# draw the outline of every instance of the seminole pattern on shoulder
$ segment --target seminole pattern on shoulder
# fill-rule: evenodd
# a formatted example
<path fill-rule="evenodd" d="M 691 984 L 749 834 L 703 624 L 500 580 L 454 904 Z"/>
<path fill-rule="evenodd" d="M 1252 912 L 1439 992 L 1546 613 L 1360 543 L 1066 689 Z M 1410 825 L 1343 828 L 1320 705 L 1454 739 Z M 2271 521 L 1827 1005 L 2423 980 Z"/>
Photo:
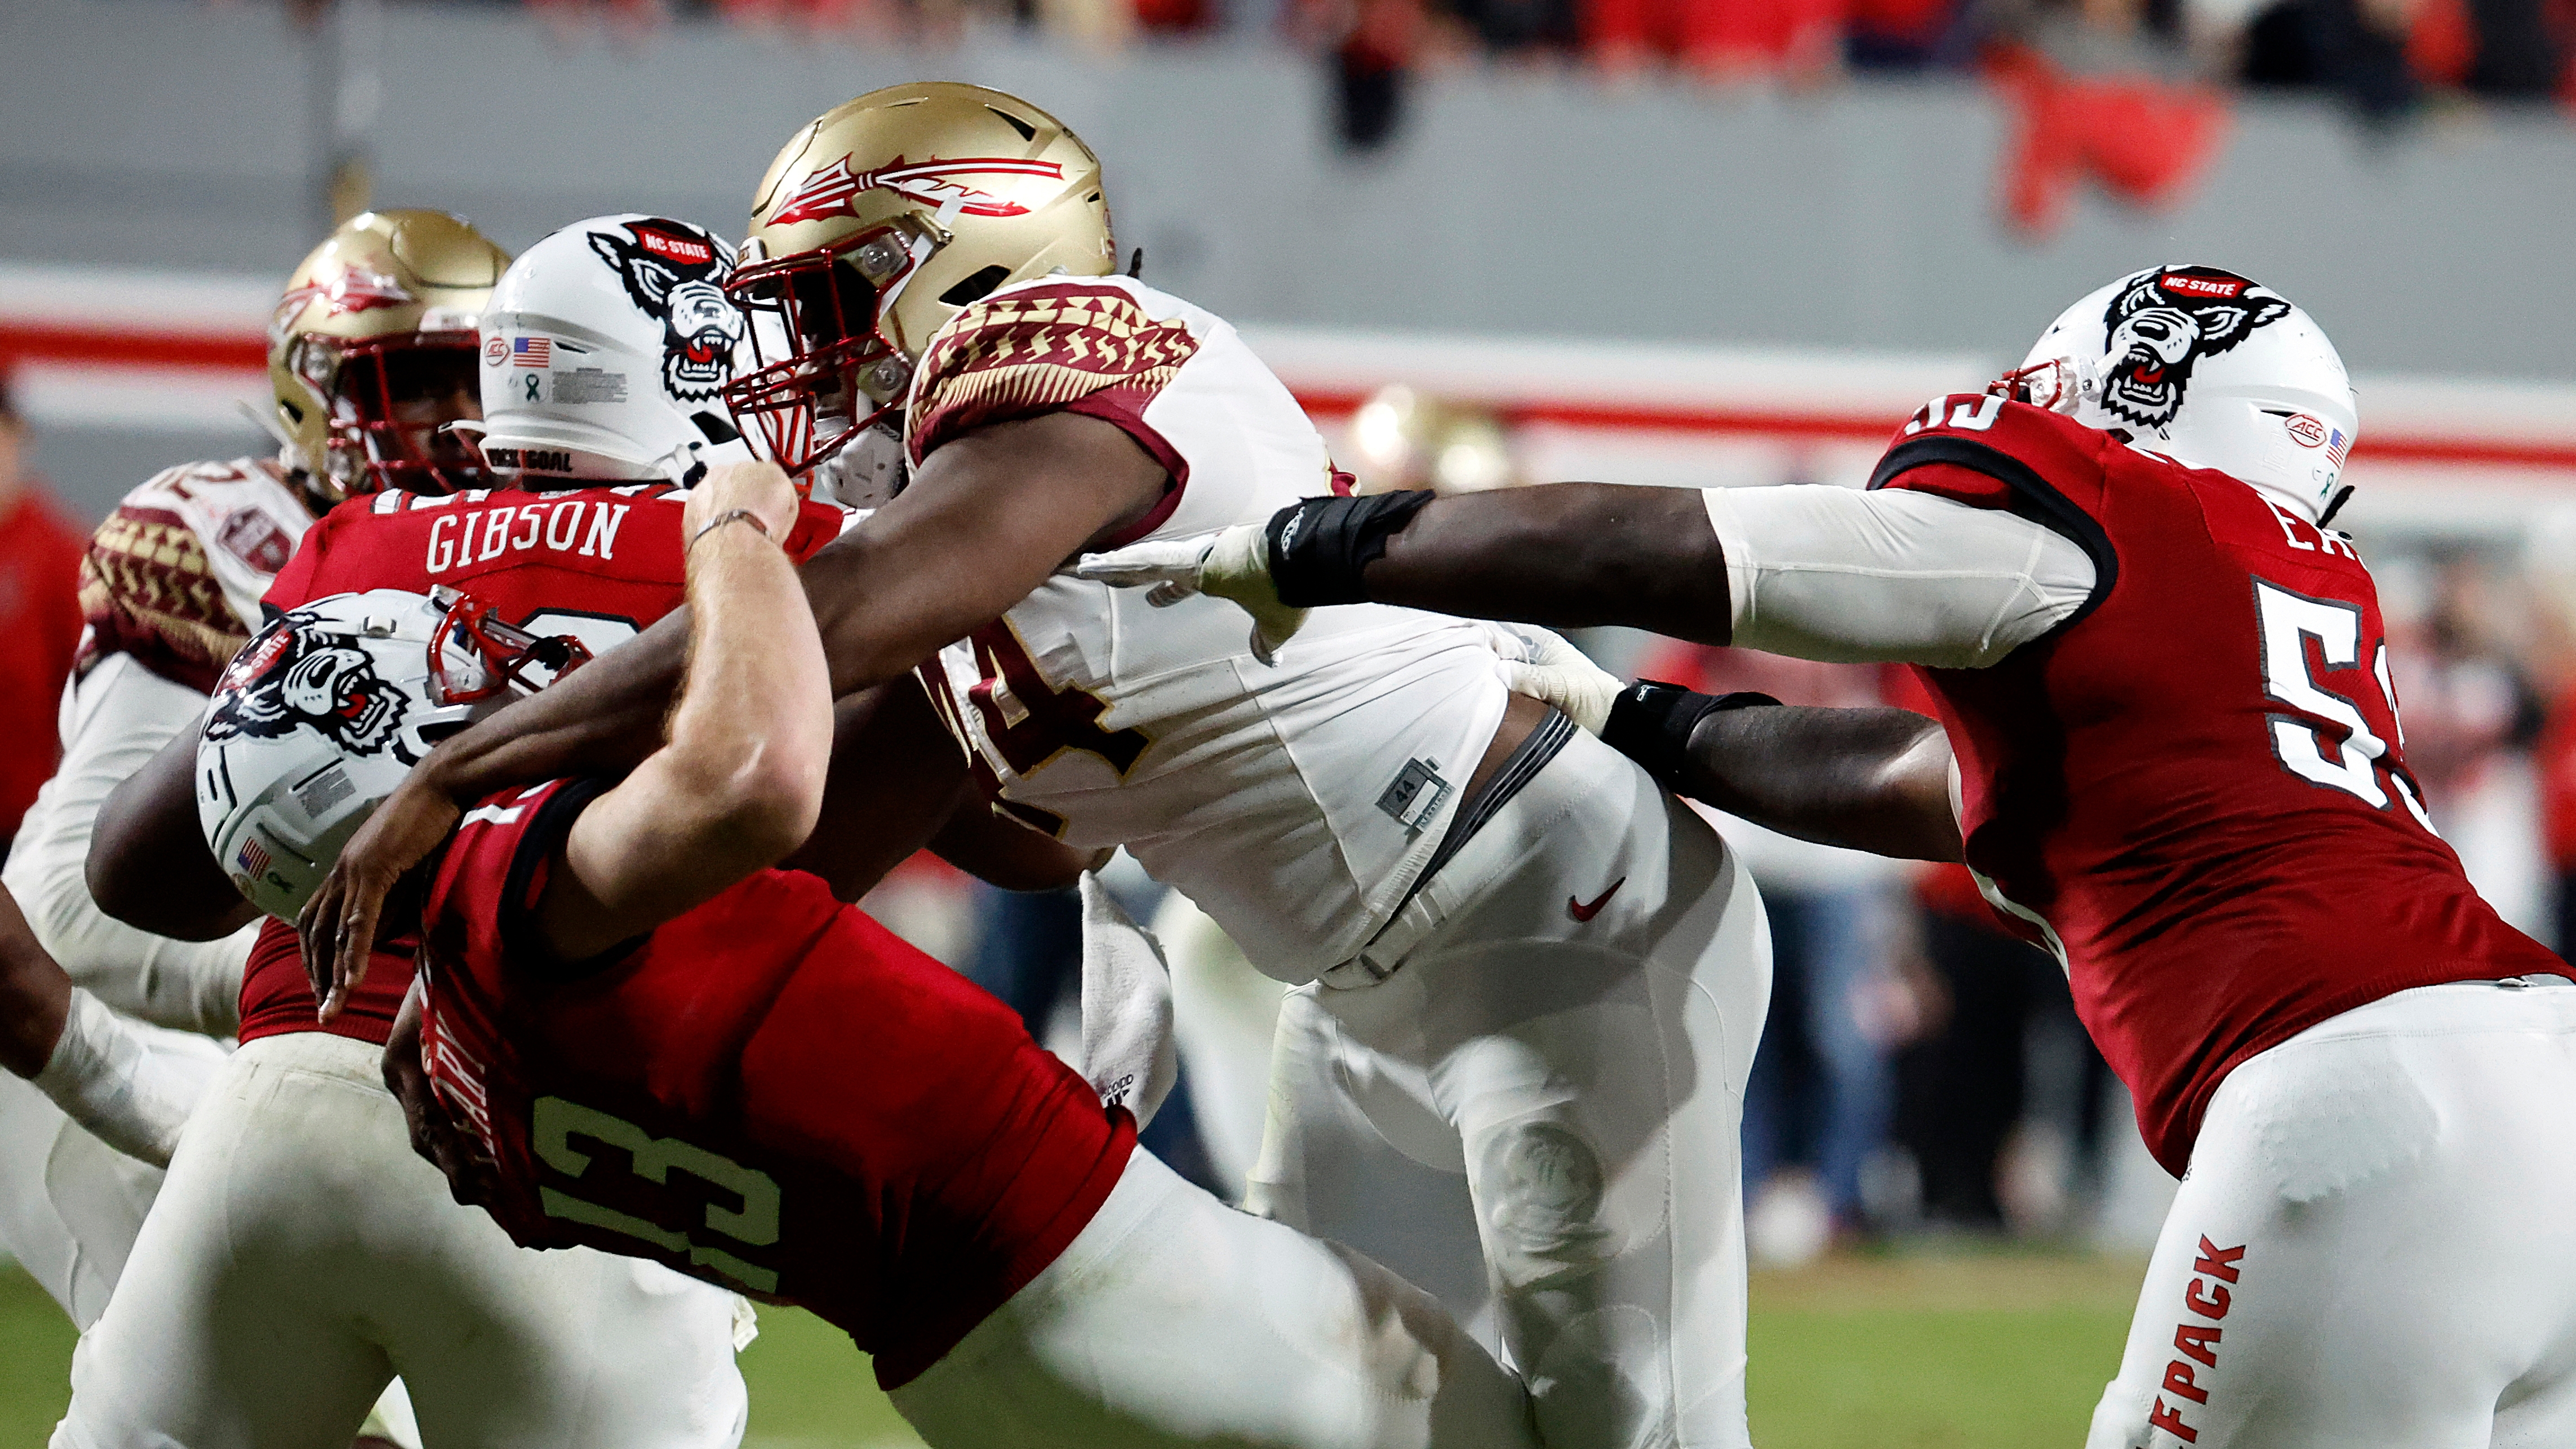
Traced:
<path fill-rule="evenodd" d="M 1182 322 L 1154 322 L 1130 293 L 1109 284 L 1070 282 L 1020 289 L 970 305 L 949 322 L 927 347 L 909 409 L 907 434 L 915 463 L 944 442 L 975 429 L 1086 404 L 1077 410 L 1139 413 L 1172 379 L 1200 345 Z"/>
<path fill-rule="evenodd" d="M 82 674 L 110 653 L 127 652 L 152 672 L 190 688 L 210 692 L 218 674 L 248 636 L 229 604 L 199 534 L 177 513 L 128 502 L 108 517 L 95 533 L 80 567 L 79 598 L 89 633 L 77 667 Z"/>

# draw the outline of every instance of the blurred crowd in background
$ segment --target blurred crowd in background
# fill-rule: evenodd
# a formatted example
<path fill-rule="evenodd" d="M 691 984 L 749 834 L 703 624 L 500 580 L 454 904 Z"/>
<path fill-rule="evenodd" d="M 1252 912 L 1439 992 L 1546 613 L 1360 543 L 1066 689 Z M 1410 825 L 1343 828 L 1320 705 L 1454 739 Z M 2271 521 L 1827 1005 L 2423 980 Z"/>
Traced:
<path fill-rule="evenodd" d="M 1588 71 L 1614 83 L 1665 72 L 1721 89 L 1766 84 L 1809 89 L 1854 74 L 1978 76 L 2006 100 L 2016 119 L 2014 219 L 2034 228 L 2053 222 L 2054 195 L 2082 176 L 2143 204 L 2169 199 L 2209 161 L 2222 137 L 2231 96 L 2248 89 L 2332 95 L 2372 128 L 2485 104 L 2576 106 L 2576 0 L 492 0 L 533 5 L 570 29 L 596 22 L 631 35 L 669 19 L 710 19 L 839 35 L 855 44 L 938 43 L 974 26 L 1021 28 L 1104 49 L 1149 40 L 1227 40 L 1298 47 L 1323 57 L 1334 79 L 1342 141 L 1365 150 L 1399 133 L 1408 83 L 1419 74 L 1475 64 Z"/>

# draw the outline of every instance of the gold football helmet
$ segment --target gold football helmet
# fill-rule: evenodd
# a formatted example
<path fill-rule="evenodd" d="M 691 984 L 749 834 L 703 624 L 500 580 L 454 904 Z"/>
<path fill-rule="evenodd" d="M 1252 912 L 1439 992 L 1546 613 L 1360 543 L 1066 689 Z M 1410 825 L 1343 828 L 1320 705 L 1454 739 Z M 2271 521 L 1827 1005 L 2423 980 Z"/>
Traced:
<path fill-rule="evenodd" d="M 775 158 L 756 193 L 744 258 L 728 289 L 751 318 L 754 369 L 738 376 L 726 394 L 738 417 L 756 423 L 773 456 L 791 472 L 802 472 L 829 457 L 902 399 L 916 361 L 933 335 L 955 312 L 1006 284 L 1056 273 L 1098 277 L 1114 270 L 1115 248 L 1096 155 L 1050 115 L 1008 94 L 960 83 L 930 82 L 882 88 L 829 111 L 799 132 Z"/>
<path fill-rule="evenodd" d="M 268 354 L 275 422 L 292 464 L 322 506 L 389 486 L 434 493 L 491 484 L 471 449 L 443 429 L 451 422 L 479 417 L 477 319 L 510 257 L 465 221 L 440 211 L 396 210 L 364 213 L 344 224 L 300 263 L 270 318 Z"/>

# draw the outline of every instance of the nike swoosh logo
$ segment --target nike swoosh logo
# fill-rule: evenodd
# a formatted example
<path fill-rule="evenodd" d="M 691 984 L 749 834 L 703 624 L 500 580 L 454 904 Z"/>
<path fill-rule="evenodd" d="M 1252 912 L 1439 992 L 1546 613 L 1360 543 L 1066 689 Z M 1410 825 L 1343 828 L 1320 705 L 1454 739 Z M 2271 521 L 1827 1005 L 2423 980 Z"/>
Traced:
<path fill-rule="evenodd" d="M 1567 910 L 1572 919 L 1578 922 L 1589 922 L 1623 885 L 1625 878 L 1621 877 L 1592 902 L 1586 904 L 1569 895 Z"/>

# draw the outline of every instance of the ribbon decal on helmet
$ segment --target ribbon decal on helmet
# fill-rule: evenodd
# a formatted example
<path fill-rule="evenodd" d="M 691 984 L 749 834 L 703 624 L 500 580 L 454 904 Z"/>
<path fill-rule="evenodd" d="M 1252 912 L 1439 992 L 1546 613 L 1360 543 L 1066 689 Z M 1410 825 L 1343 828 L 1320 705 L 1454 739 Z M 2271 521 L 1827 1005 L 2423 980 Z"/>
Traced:
<path fill-rule="evenodd" d="M 810 174 L 782 204 L 766 225 L 784 225 L 851 213 L 851 201 L 863 191 L 882 188 L 934 208 L 956 201 L 961 214 L 989 217 L 1011 217 L 1029 214 L 1027 208 L 953 179 L 970 176 L 1012 176 L 1062 180 L 1064 168 L 1057 162 L 999 157 L 936 159 L 910 164 L 900 156 L 880 169 L 853 173 L 849 156 Z"/>

